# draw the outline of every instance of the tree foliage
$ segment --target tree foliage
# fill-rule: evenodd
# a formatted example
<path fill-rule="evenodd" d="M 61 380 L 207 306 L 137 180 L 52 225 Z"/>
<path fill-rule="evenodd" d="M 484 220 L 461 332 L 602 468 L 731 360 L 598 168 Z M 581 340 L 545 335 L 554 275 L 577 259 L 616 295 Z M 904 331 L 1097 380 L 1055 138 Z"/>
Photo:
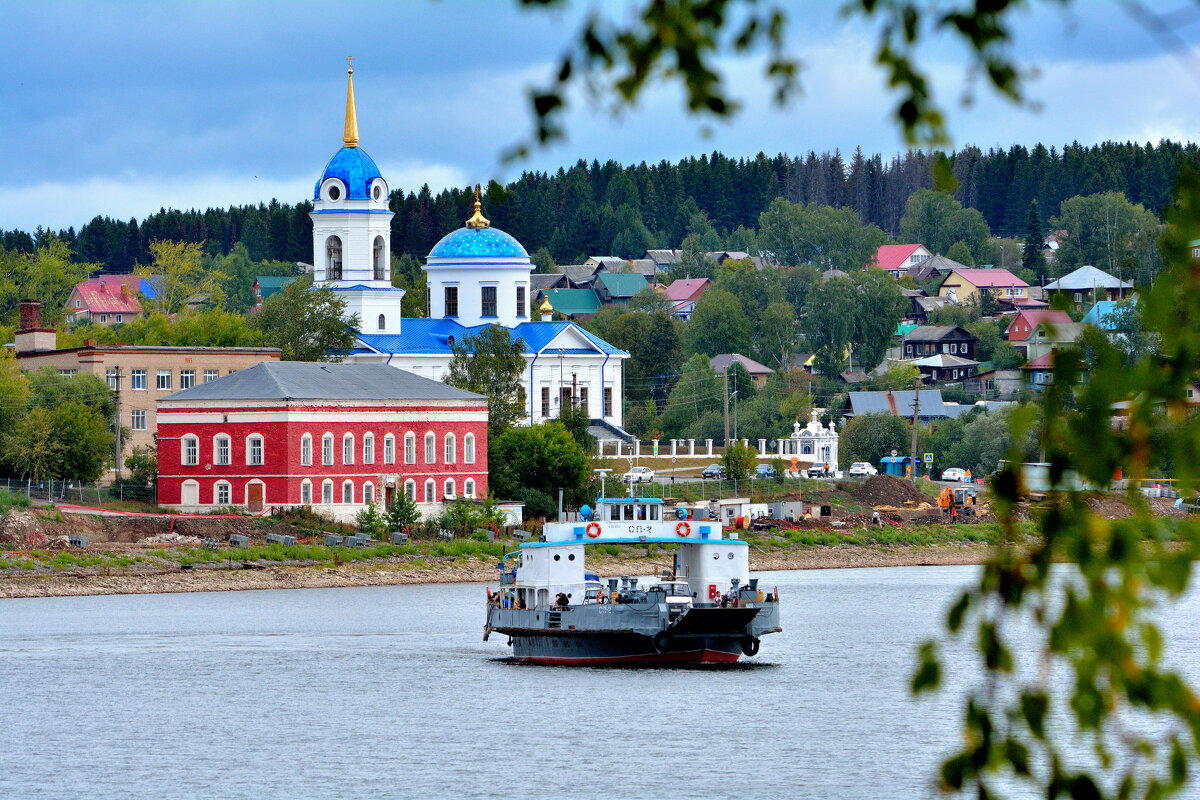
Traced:
<path fill-rule="evenodd" d="M 523 416 L 524 408 L 520 399 L 521 378 L 525 373 L 524 343 L 519 338 L 514 339 L 507 328 L 497 325 L 489 325 L 454 342 L 451 347 L 452 355 L 445 381 L 450 385 L 489 397 L 488 441 L 494 440 Z"/>
<path fill-rule="evenodd" d="M 838 452 L 841 468 L 846 468 L 853 462 L 863 461 L 876 465 L 893 450 L 906 455 L 911 445 L 911 429 L 908 421 L 887 413 L 857 415 L 846 422 L 840 431 Z"/>
<path fill-rule="evenodd" d="M 271 296 L 254 316 L 253 322 L 262 333 L 264 345 L 281 348 L 281 360 L 296 361 L 325 361 L 335 359 L 353 347 L 361 323 L 356 314 L 346 315 L 346 303 L 335 291 L 327 287 L 313 288 L 310 277 L 304 277 Z"/>
<path fill-rule="evenodd" d="M 225 298 L 224 284 L 228 277 L 213 266 L 204 264 L 201 244 L 154 239 L 149 245 L 151 264 L 135 269 L 135 274 L 151 282 L 154 295 L 143 300 L 144 304 L 163 314 L 179 313 L 189 307 L 221 305 Z"/>
<path fill-rule="evenodd" d="M 511 428 L 489 442 L 489 494 L 502 500 L 525 501 L 529 518 L 547 517 L 556 506 L 558 489 L 564 490 L 564 501 L 576 507 L 587 501 L 591 477 L 588 454 L 565 427 L 556 421 L 524 427 Z"/>
<path fill-rule="evenodd" d="M 740 300 L 730 292 L 713 287 L 702 295 L 688 321 L 686 336 L 689 353 L 713 356 L 725 353 L 745 353 L 751 350 L 752 326 Z"/>
<path fill-rule="evenodd" d="M 1120 192 L 1111 191 L 1074 197 L 1063 202 L 1060 213 L 1052 221 L 1052 227 L 1066 230 L 1067 234 L 1055 256 L 1060 274 L 1085 264 L 1091 264 L 1125 280 L 1144 282 L 1150 280 L 1161 268 L 1161 259 L 1157 248 L 1161 222 L 1140 204 L 1133 204 Z"/>
<path fill-rule="evenodd" d="M 757 459 L 755 449 L 739 441 L 735 441 L 726 445 L 722 461 L 727 477 L 733 480 L 744 480 L 756 469 Z"/>
<path fill-rule="evenodd" d="M 828 378 L 834 378 L 844 370 L 850 342 L 855 330 L 857 312 L 856 287 L 848 278 L 836 277 L 821 283 L 810 291 L 801 325 L 808 345 L 814 350 L 816 371 Z"/>

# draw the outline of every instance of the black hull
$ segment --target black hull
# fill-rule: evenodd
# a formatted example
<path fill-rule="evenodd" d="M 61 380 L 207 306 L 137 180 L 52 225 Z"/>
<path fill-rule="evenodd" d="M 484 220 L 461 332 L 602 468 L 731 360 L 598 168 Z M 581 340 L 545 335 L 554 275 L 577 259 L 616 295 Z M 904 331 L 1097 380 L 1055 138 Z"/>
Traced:
<path fill-rule="evenodd" d="M 678 664 L 703 664 L 736 663 L 743 653 L 741 640 L 727 636 L 717 637 L 698 636 L 660 641 L 661 647 L 656 647 L 654 639 L 640 634 L 624 633 L 573 635 L 555 632 L 543 634 L 513 633 L 511 637 L 514 659 L 523 662 L 546 664 L 562 664 L 592 666 L 624 666 Z"/>

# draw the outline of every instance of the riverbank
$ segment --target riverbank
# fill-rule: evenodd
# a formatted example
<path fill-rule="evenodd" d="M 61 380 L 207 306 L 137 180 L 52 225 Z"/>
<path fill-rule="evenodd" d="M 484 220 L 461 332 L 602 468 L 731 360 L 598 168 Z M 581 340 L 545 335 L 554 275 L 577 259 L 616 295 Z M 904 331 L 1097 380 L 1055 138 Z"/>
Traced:
<path fill-rule="evenodd" d="M 442 557 L 430 559 L 390 559 L 383 563 L 359 562 L 334 566 L 267 565 L 219 564 L 197 564 L 188 569 L 130 569 L 118 575 L 107 569 L 92 568 L 33 575 L 12 574 L 0 577 L 0 598 L 12 598 L 346 587 L 478 582 L 494 581 L 497 575 L 493 558 Z M 898 545 L 872 546 L 852 545 L 797 547 L 751 552 L 751 570 L 759 571 L 930 565 L 982 564 L 990 552 L 990 545 L 977 542 L 924 546 Z M 652 573 L 668 565 L 662 552 L 649 556 L 632 553 L 591 558 L 588 565 L 602 577 Z"/>

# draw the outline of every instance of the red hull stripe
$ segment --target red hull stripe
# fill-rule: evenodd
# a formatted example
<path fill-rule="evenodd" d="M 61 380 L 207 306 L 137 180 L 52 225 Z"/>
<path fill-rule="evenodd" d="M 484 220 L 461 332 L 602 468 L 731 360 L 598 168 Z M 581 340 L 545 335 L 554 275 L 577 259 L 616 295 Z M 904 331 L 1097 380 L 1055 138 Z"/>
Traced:
<path fill-rule="evenodd" d="M 697 650 L 693 651 L 606 657 L 582 657 L 578 658 L 562 657 L 514 656 L 514 660 L 529 663 L 555 665 L 599 666 L 625 664 L 660 664 L 679 663 L 702 664 L 734 663 L 739 660 L 740 654 L 709 650 Z"/>

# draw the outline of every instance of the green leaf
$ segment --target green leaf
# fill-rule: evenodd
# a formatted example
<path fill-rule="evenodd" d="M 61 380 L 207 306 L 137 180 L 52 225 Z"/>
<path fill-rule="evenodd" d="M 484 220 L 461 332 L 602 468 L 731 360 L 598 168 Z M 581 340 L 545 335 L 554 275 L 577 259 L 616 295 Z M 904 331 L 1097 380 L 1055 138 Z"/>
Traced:
<path fill-rule="evenodd" d="M 1037 739 L 1045 739 L 1044 721 L 1049 705 L 1049 699 L 1045 693 L 1038 691 L 1036 692 L 1026 692 L 1021 695 L 1020 705 L 1022 715 L 1031 732 Z"/>

